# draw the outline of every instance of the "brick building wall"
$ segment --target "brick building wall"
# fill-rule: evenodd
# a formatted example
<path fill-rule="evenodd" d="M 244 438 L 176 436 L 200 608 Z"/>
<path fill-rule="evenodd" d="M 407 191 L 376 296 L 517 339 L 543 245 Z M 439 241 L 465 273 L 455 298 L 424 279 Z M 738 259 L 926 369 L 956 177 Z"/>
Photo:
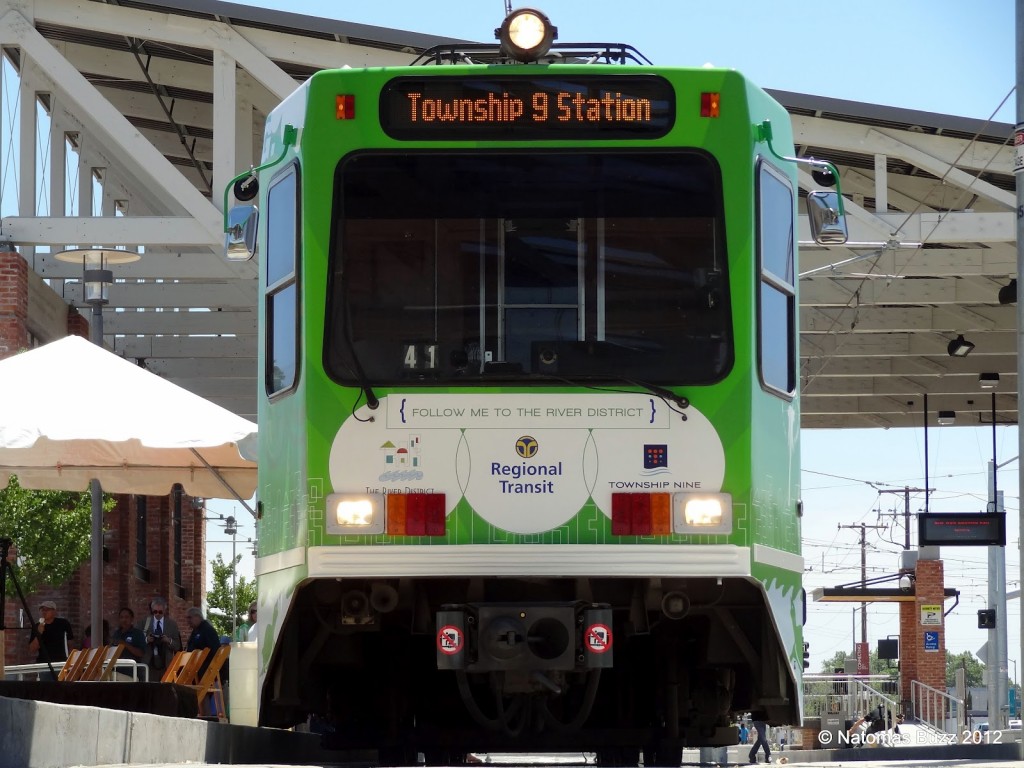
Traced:
<path fill-rule="evenodd" d="M 25 261 L 17 252 L 0 250 L 0 358 L 13 354 L 30 346 L 30 339 L 28 329 L 28 267 Z"/>
<path fill-rule="evenodd" d="M 167 597 L 170 613 L 188 639 L 185 612 L 192 605 L 201 605 L 205 594 L 206 554 L 203 506 L 182 492 L 171 493 L 164 497 L 115 496 L 116 507 L 104 517 L 103 614 L 113 631 L 120 607 L 131 607 L 140 621 L 147 615 L 149 600 L 156 595 Z M 54 338 L 34 338 L 27 265 L 19 253 L 0 250 L 0 359 Z M 25 596 L 32 618 L 38 620 L 38 604 L 51 599 L 58 605 L 58 614 L 71 621 L 77 643 L 81 642 L 86 624 L 90 623 L 91 581 L 90 563 L 86 560 L 65 584 L 49 586 Z M 27 650 L 29 621 L 11 584 L 3 608 L 6 628 L 5 663 L 11 665 L 32 662 L 36 658 Z M 88 318 L 73 308 L 68 308 L 65 334 L 89 337 Z M 144 520 L 144 536 L 139 536 L 139 520 Z M 176 565 L 176 531 L 180 529 L 180 535 Z M 146 514 L 140 514 L 140 497 Z"/>

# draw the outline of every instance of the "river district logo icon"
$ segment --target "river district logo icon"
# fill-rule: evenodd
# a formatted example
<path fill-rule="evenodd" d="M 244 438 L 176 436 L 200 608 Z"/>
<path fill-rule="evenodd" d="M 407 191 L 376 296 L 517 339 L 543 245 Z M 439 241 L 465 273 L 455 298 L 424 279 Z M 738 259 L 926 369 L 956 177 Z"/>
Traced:
<path fill-rule="evenodd" d="M 517 439 L 515 446 L 516 452 L 521 458 L 533 458 L 537 453 L 539 449 L 539 445 L 536 439 L 530 436 L 522 436 Z"/>

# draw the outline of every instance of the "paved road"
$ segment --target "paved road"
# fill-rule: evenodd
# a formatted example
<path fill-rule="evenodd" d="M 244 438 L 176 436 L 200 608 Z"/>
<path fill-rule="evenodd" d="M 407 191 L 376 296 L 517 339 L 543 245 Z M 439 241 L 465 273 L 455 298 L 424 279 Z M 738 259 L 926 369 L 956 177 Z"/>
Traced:
<path fill-rule="evenodd" d="M 851 768 L 1005 768 L 1022 765 L 1020 761 L 960 760 L 930 760 L 899 761 L 839 761 L 799 763 L 788 763 L 799 768 L 839 768 L 845 765 Z M 593 755 L 539 755 L 523 756 L 503 755 L 482 755 L 484 763 L 505 768 L 530 768 L 540 765 L 593 765 Z M 181 768 L 182 764 L 176 763 L 160 764 L 139 764 L 108 766 L 104 768 Z M 697 751 L 685 750 L 683 766 L 687 768 L 698 764 Z M 322 766 L 284 766 L 280 764 L 251 765 L 247 768 L 325 768 Z M 188 768 L 223 768 L 224 764 L 188 763 Z M 733 759 L 733 749 L 730 748 L 729 765 L 743 765 Z"/>

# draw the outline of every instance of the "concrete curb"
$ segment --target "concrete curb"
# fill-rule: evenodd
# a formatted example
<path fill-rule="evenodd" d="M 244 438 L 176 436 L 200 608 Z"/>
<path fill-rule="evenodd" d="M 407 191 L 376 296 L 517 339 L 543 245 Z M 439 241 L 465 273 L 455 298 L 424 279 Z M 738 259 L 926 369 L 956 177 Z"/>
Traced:
<path fill-rule="evenodd" d="M 319 735 L 184 719 L 106 709 L 0 697 L 0 768 L 60 768 L 124 764 L 209 763 L 243 764 L 267 762 L 321 764 L 356 759 L 362 756 L 321 749 Z"/>
<path fill-rule="evenodd" d="M 790 764 L 806 763 L 849 762 L 955 760 L 990 761 L 1017 761 L 1020 756 L 1020 746 L 1017 742 L 1003 744 L 958 744 L 867 748 L 857 749 L 838 749 L 794 750 L 781 753 L 773 753 L 773 763 L 779 757 L 784 755 Z"/>

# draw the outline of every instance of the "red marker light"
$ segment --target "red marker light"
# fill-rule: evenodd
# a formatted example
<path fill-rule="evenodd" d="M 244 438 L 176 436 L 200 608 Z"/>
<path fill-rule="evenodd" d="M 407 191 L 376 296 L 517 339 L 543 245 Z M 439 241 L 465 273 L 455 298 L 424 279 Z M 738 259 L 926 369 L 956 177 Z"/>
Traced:
<path fill-rule="evenodd" d="M 336 95 L 336 119 L 341 120 L 346 120 L 355 119 L 355 99 L 354 95 Z"/>
<path fill-rule="evenodd" d="M 667 535 L 672 533 L 671 520 L 671 498 L 669 493 L 612 493 L 612 535 Z"/>
<path fill-rule="evenodd" d="M 411 494 L 387 494 L 387 519 L 386 532 L 390 535 L 425 536 L 442 536 L 446 535 L 445 494 L 409 493 Z"/>
<path fill-rule="evenodd" d="M 716 92 L 701 92 L 701 100 L 700 113 L 701 117 L 717 118 L 720 114 L 720 94 Z"/>

